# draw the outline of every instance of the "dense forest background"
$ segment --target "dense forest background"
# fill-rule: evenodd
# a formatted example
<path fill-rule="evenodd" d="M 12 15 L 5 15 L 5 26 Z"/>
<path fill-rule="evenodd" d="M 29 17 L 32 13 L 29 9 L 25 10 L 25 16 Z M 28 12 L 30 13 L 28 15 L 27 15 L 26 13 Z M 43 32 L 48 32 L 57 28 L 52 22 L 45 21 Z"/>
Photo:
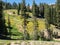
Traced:
<path fill-rule="evenodd" d="M 33 0 L 33 3 L 31 7 L 29 4 L 26 6 L 25 0 L 22 0 L 22 2 L 18 4 L 14 2 L 13 4 L 2 1 L 0 1 L 0 39 L 12 39 L 16 38 L 14 39 L 27 40 L 53 40 L 53 38 L 57 38 L 60 37 L 58 34 L 60 34 L 60 33 L 57 32 L 60 32 L 59 29 L 60 31 L 60 1 L 58 0 L 57 0 L 56 4 L 49 5 L 45 3 L 40 3 L 38 6 L 35 2 L 35 0 Z M 54 30 L 52 26 L 52 24 L 54 26 Z M 20 30 L 20 32 L 18 31 L 16 30 Z M 19 28 L 19 29 L 16 28 L 20 27 Z M 16 26 L 19 25 L 18 27 Z M 55 30 L 58 29 L 57 31 Z M 10 9 L 10 13 L 9 11 Z M 42 25 L 42 29 L 41 27 Z M 21 28 L 22 26 L 22 30 Z"/>

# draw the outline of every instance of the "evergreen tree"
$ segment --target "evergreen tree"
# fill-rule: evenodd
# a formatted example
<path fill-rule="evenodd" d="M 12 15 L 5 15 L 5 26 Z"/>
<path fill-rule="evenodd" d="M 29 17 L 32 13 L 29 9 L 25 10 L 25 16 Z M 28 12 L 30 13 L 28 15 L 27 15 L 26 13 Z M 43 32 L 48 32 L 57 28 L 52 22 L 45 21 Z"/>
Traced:
<path fill-rule="evenodd" d="M 40 3 L 39 8 L 39 13 L 40 17 L 44 18 L 44 4 L 42 3 Z"/>
<path fill-rule="evenodd" d="M 1 0 L 0 1 L 0 35 L 3 34 L 3 35 L 7 34 L 7 32 L 5 22 L 5 18 L 3 14 L 3 6 Z"/>
<path fill-rule="evenodd" d="M 56 7 L 54 8 L 54 24 L 56 25 L 57 19 L 56 19 Z M 56 6 L 56 5 L 55 5 Z"/>
<path fill-rule="evenodd" d="M 10 18 L 8 14 L 8 26 L 10 38 L 11 38 L 11 32 L 12 26 L 11 28 Z"/>
<path fill-rule="evenodd" d="M 36 11 L 37 13 L 36 7 L 35 0 L 33 0 L 33 5 L 32 9 L 33 17 L 34 21 L 33 19 L 34 27 L 33 36 L 33 40 L 37 40 L 38 38 L 38 28 L 37 30 L 38 24 L 36 16 L 37 15 Z"/>
<path fill-rule="evenodd" d="M 56 25 L 57 20 L 56 15 L 56 7 L 53 5 L 51 5 L 50 8 L 50 23 Z"/>
<path fill-rule="evenodd" d="M 56 14 L 57 20 L 57 24 L 59 28 L 60 26 L 60 0 L 57 0 L 56 6 L 57 10 L 56 13 L 57 11 L 57 16 Z"/>
<path fill-rule="evenodd" d="M 45 10 L 44 11 L 45 15 L 44 16 L 47 22 L 48 23 L 46 27 L 47 27 L 47 30 L 50 26 L 50 20 L 51 22 L 50 17 L 50 10 L 49 5 L 46 4 L 45 6 Z"/>
<path fill-rule="evenodd" d="M 30 12 L 30 5 L 28 3 L 27 8 L 27 12 Z"/>
<path fill-rule="evenodd" d="M 26 13 L 26 9 L 25 0 L 22 0 L 21 9 L 21 14 L 24 19 L 24 26 L 23 24 L 24 32 L 24 40 L 29 39 L 26 37 L 29 37 L 27 30 L 26 31 L 27 26 L 27 22 L 26 18 L 27 20 Z"/>
<path fill-rule="evenodd" d="M 39 8 L 37 4 L 36 6 L 36 13 L 37 15 L 35 16 L 39 18 Z"/>
<path fill-rule="evenodd" d="M 6 9 L 11 9 L 12 7 L 11 3 L 6 3 Z"/>
<path fill-rule="evenodd" d="M 53 24 L 53 6 L 50 6 L 50 16 L 51 24 Z"/>
<path fill-rule="evenodd" d="M 18 16 L 21 9 L 21 4 L 19 2 L 18 7 Z"/>
<path fill-rule="evenodd" d="M 52 4 L 51 9 L 51 14 L 50 12 L 51 17 L 50 20 L 51 18 L 51 23 L 54 24 L 56 23 L 56 9 Z"/>
<path fill-rule="evenodd" d="M 48 35 L 48 40 L 52 40 L 52 32 L 50 28 L 51 21 L 51 17 L 50 12 L 51 14 L 50 7 L 49 5 L 45 5 L 45 16 L 44 14 L 45 17 L 46 27 L 49 37 Z"/>
<path fill-rule="evenodd" d="M 2 1 L 1 1 L 3 5 L 3 9 L 6 9 L 6 4 L 5 6 L 6 2 Z"/>
<path fill-rule="evenodd" d="M 17 9 L 17 7 L 18 7 L 16 2 L 14 2 L 12 6 L 14 8 L 12 9 Z"/>

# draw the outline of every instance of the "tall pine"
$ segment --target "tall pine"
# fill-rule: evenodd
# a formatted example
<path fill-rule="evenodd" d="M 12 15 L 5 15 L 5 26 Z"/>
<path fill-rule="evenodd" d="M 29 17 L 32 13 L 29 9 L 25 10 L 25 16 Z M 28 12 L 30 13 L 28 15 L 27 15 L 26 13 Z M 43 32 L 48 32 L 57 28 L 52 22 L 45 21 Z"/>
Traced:
<path fill-rule="evenodd" d="M 24 34 L 24 40 L 29 39 L 29 35 L 26 29 L 27 27 L 27 20 L 26 13 L 26 9 L 25 0 L 22 0 L 21 7 L 21 14 L 24 20 L 24 26 L 23 24 L 24 32 L 23 36 Z"/>
<path fill-rule="evenodd" d="M 50 26 L 50 10 L 49 5 L 46 4 L 45 6 L 44 15 L 45 19 L 47 22 L 46 28 L 48 29 Z"/>
<path fill-rule="evenodd" d="M 5 34 L 3 35 L 7 34 L 7 32 L 5 22 L 3 11 L 3 5 L 1 1 L 1 0 L 0 1 L 0 34 Z"/>
<path fill-rule="evenodd" d="M 19 2 L 18 7 L 18 11 L 17 13 L 19 16 L 21 8 L 21 4 Z"/>
<path fill-rule="evenodd" d="M 56 4 L 56 8 L 57 16 L 56 14 L 57 20 L 57 24 L 59 28 L 60 26 L 60 0 L 57 0 Z"/>
<path fill-rule="evenodd" d="M 37 16 L 36 18 L 37 12 L 36 14 L 37 10 L 35 0 L 33 0 L 33 5 L 32 9 L 33 17 L 34 21 L 33 19 L 34 26 L 33 35 L 33 40 L 37 40 L 38 38 L 38 28 L 36 27 L 38 27 Z"/>
<path fill-rule="evenodd" d="M 46 40 L 52 40 L 52 32 L 50 28 L 51 21 L 51 17 L 50 12 L 51 14 L 50 7 L 49 5 L 45 5 L 45 11 L 44 9 L 45 17 L 46 27 L 48 34 L 48 39 Z"/>
<path fill-rule="evenodd" d="M 28 3 L 27 8 L 27 12 L 30 12 L 30 5 Z"/>

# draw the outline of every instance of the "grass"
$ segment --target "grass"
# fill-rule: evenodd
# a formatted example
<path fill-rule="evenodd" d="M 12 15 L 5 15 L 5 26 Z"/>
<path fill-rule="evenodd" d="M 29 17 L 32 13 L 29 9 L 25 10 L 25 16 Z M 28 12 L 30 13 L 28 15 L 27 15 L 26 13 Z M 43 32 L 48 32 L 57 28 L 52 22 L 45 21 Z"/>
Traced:
<path fill-rule="evenodd" d="M 0 45 L 3 45 L 3 44 L 10 44 L 11 42 L 15 42 L 15 43 L 21 43 L 21 42 L 36 42 L 37 44 L 39 42 L 43 44 L 43 43 L 46 44 L 49 43 L 51 45 L 52 42 L 55 44 L 56 42 L 57 44 L 60 43 L 60 41 L 41 41 L 41 40 L 35 41 L 35 40 L 26 40 L 24 41 L 24 40 L 0 40 Z M 57 42 L 59 42 L 57 43 Z M 2 44 L 1 43 L 2 43 Z"/>
<path fill-rule="evenodd" d="M 12 42 L 19 42 L 17 41 L 21 42 L 23 40 L 0 40 L 0 45 L 4 45 L 2 44 L 6 45 L 11 43 Z"/>

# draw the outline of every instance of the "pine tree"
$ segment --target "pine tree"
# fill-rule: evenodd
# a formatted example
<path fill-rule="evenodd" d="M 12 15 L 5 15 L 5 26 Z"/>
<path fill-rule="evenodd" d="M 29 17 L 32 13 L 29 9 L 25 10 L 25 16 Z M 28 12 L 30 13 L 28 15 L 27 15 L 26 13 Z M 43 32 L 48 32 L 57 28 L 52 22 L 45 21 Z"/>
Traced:
<path fill-rule="evenodd" d="M 7 32 L 5 22 L 5 18 L 3 14 L 3 6 L 1 0 L 0 1 L 0 34 L 5 34 L 3 35 L 7 34 Z"/>
<path fill-rule="evenodd" d="M 51 23 L 54 24 L 56 23 L 56 9 L 52 4 L 51 9 L 51 17 L 50 20 L 51 18 Z"/>
<path fill-rule="evenodd" d="M 23 24 L 24 32 L 24 40 L 28 39 L 29 36 L 27 30 L 26 31 L 27 26 L 27 22 L 26 18 L 27 20 L 26 13 L 26 9 L 25 0 L 22 0 L 21 9 L 21 14 L 24 19 L 24 26 Z"/>
<path fill-rule="evenodd" d="M 16 2 L 14 2 L 12 6 L 14 8 L 12 9 L 17 9 L 17 7 L 18 7 Z"/>
<path fill-rule="evenodd" d="M 57 20 L 56 13 L 56 5 L 54 6 L 55 5 L 51 5 L 50 8 L 50 18 L 51 22 L 49 23 L 56 25 Z"/>
<path fill-rule="evenodd" d="M 34 27 L 33 36 L 33 40 L 37 40 L 38 38 L 38 28 L 37 30 L 38 24 L 36 16 L 37 15 L 36 11 L 37 13 L 36 7 L 35 0 L 33 0 L 33 5 L 32 9 L 33 17 L 34 21 L 33 19 Z"/>
<path fill-rule="evenodd" d="M 60 26 L 60 0 L 57 0 L 56 6 L 57 10 L 56 13 L 57 11 L 57 16 L 56 14 L 57 20 L 57 24 L 59 28 Z"/>
<path fill-rule="evenodd" d="M 51 21 L 51 17 L 50 12 L 51 14 L 50 7 L 49 5 L 45 5 L 45 17 L 46 27 L 48 34 L 49 35 L 48 40 L 52 40 L 52 32 L 50 28 Z"/>
<path fill-rule="evenodd" d="M 44 16 L 48 24 L 47 24 L 46 28 L 48 29 L 50 26 L 50 9 L 48 5 L 46 3 L 44 13 L 45 13 Z"/>
<path fill-rule="evenodd" d="M 30 12 L 30 5 L 28 3 L 27 8 L 27 12 Z"/>
<path fill-rule="evenodd" d="M 56 19 L 56 7 L 54 8 L 54 25 L 56 25 L 56 21 L 58 20 Z M 55 5 L 56 6 L 56 5 Z"/>
<path fill-rule="evenodd" d="M 51 24 L 53 24 L 53 6 L 50 6 L 50 14 Z"/>
<path fill-rule="evenodd" d="M 39 5 L 39 13 L 40 17 L 42 17 L 43 19 L 44 15 L 44 5 L 45 4 L 41 3 Z"/>
<path fill-rule="evenodd" d="M 6 3 L 6 9 L 11 9 L 12 7 L 11 3 Z"/>
<path fill-rule="evenodd" d="M 10 38 L 11 38 L 11 32 L 12 26 L 11 28 L 10 18 L 8 14 L 8 26 Z"/>
<path fill-rule="evenodd" d="M 21 13 L 19 13 L 21 9 L 21 4 L 19 2 L 18 7 L 18 15 Z"/>

